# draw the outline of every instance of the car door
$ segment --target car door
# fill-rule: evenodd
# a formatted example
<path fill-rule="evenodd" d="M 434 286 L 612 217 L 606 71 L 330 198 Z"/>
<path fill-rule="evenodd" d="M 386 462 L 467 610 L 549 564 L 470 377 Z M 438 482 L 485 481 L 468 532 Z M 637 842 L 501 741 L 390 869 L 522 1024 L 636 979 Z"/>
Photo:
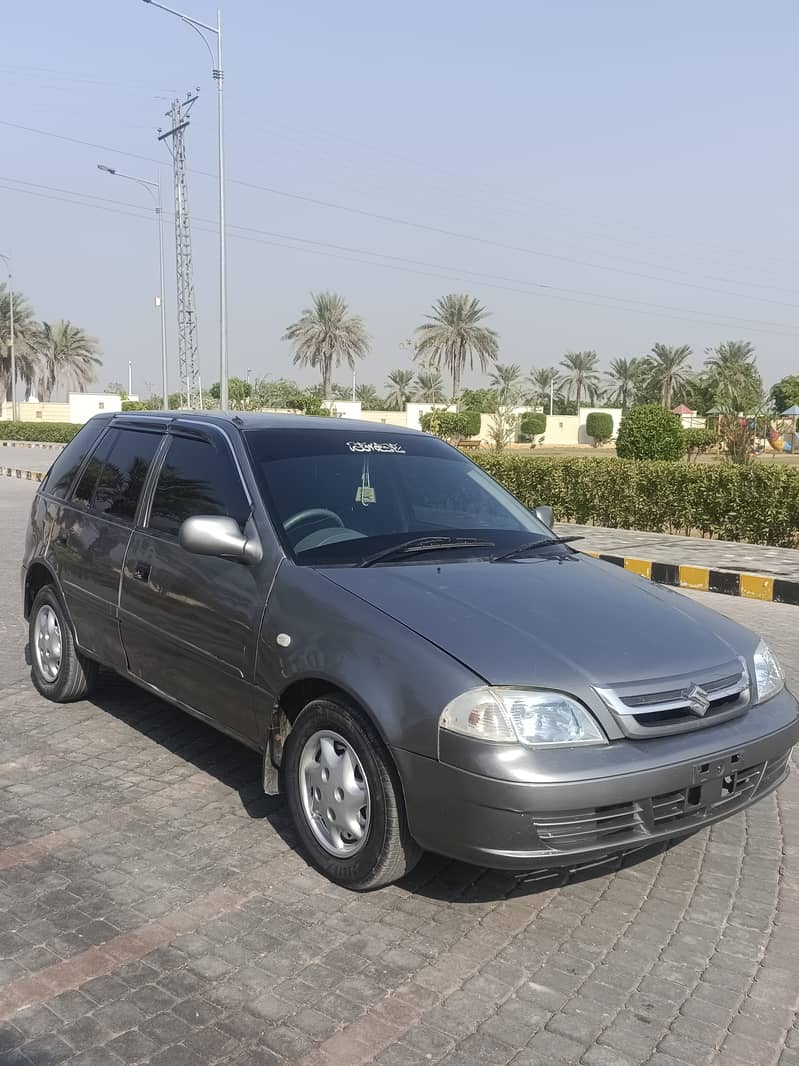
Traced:
<path fill-rule="evenodd" d="M 163 427 L 136 428 L 113 425 L 101 438 L 85 464 L 52 532 L 49 550 L 80 647 L 103 664 L 123 671 L 126 665 L 118 625 L 118 597 L 122 567 L 143 487 L 153 459 L 163 439 Z"/>
<path fill-rule="evenodd" d="M 183 520 L 194 515 L 224 515 L 234 518 L 242 529 L 250 519 L 252 502 L 226 434 L 219 427 L 190 428 L 178 421 L 171 429 L 169 445 L 154 484 L 145 523 L 133 533 L 122 578 L 120 605 L 121 633 L 130 672 L 169 697 L 251 743 L 257 739 L 252 682 L 257 636 L 267 591 L 276 564 L 275 555 L 254 566 L 232 560 L 192 554 L 181 548 L 177 536 Z"/>

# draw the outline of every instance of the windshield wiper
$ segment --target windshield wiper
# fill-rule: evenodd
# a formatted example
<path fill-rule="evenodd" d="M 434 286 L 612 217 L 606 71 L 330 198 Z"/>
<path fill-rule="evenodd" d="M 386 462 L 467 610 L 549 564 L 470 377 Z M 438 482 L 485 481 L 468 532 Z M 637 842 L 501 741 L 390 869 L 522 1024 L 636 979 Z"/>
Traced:
<path fill-rule="evenodd" d="M 446 550 L 482 547 L 493 547 L 495 542 L 488 540 L 442 536 L 440 537 L 419 537 L 408 540 L 365 557 L 358 565 L 362 567 L 370 566 L 383 560 L 398 556 L 418 554 Z"/>
<path fill-rule="evenodd" d="M 571 536 L 547 539 L 524 543 L 506 551 L 498 554 L 491 557 L 490 562 L 496 562 L 515 557 L 521 554 L 541 548 L 557 544 L 563 544 L 578 540 L 585 539 L 582 535 L 569 535 Z"/>

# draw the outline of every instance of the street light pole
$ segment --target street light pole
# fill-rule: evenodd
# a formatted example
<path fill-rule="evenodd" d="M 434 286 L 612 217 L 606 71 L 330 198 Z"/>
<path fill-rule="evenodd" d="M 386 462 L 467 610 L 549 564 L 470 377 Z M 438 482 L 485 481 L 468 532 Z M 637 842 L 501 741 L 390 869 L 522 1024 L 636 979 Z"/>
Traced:
<path fill-rule="evenodd" d="M 8 281 L 9 299 L 10 359 L 12 409 L 12 420 L 17 420 L 16 381 L 15 335 L 14 312 L 14 304 L 13 281 L 10 258 L 6 255 L 0 253 L 0 258 L 6 264 Z"/>
<path fill-rule="evenodd" d="M 208 25 L 154 0 L 142 0 L 147 4 L 160 9 L 177 17 L 196 31 L 205 43 L 212 61 L 212 75 L 217 84 L 218 169 L 219 253 L 219 305 L 220 395 L 220 406 L 223 411 L 228 409 L 228 335 L 226 234 L 225 223 L 225 209 L 224 108 L 224 73 L 222 61 L 222 34 L 221 11 L 217 10 L 216 26 Z M 216 59 L 204 33 L 210 33 L 216 36 Z"/>
<path fill-rule="evenodd" d="M 159 296 L 161 341 L 162 387 L 164 411 L 169 409 L 168 392 L 168 369 L 164 288 L 163 214 L 162 210 L 160 173 L 158 179 L 154 182 L 118 171 L 114 168 L 98 164 L 97 169 L 116 177 L 132 181 L 145 187 L 153 198 L 158 229 L 159 249 Z"/>

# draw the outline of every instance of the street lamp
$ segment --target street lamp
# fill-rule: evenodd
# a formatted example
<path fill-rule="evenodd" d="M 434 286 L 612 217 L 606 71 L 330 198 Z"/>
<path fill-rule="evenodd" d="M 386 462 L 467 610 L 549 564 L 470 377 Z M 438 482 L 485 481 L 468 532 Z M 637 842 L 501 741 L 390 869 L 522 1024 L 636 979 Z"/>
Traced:
<path fill-rule="evenodd" d="M 224 150 L 224 117 L 223 100 L 224 74 L 222 60 L 222 36 L 221 11 L 217 10 L 216 27 L 205 24 L 154 0 L 142 0 L 152 6 L 174 15 L 195 30 L 204 42 L 211 57 L 213 77 L 217 84 L 218 125 L 219 241 L 219 295 L 220 307 L 219 322 L 220 336 L 219 340 L 220 354 L 220 407 L 223 411 L 228 409 L 228 350 L 227 327 L 227 275 L 225 219 Z M 205 33 L 215 34 L 217 43 L 216 59 Z"/>
<path fill-rule="evenodd" d="M 0 254 L 0 260 L 4 261 L 7 271 L 9 296 L 10 358 L 12 409 L 12 420 L 17 420 L 16 381 L 15 335 L 14 316 L 14 303 L 13 282 L 10 257 L 4 254 Z"/>
<path fill-rule="evenodd" d="M 110 175 L 132 181 L 147 188 L 149 194 L 153 197 L 158 228 L 159 254 L 159 294 L 161 337 L 162 375 L 162 386 L 164 410 L 169 410 L 168 389 L 168 371 L 164 285 L 163 217 L 161 201 L 161 187 L 160 178 L 154 182 L 124 173 L 106 165 L 98 164 L 97 169 Z"/>

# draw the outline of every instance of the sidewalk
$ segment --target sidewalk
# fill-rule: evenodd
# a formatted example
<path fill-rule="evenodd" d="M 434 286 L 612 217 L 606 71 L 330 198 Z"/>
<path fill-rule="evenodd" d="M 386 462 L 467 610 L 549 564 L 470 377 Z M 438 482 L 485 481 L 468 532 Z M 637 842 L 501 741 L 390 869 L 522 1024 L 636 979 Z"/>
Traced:
<path fill-rule="evenodd" d="M 574 545 L 580 550 L 635 572 L 655 582 L 680 587 L 799 605 L 799 550 L 654 533 L 560 523 L 555 526 L 555 531 L 564 536 L 579 534 L 585 538 Z"/>

